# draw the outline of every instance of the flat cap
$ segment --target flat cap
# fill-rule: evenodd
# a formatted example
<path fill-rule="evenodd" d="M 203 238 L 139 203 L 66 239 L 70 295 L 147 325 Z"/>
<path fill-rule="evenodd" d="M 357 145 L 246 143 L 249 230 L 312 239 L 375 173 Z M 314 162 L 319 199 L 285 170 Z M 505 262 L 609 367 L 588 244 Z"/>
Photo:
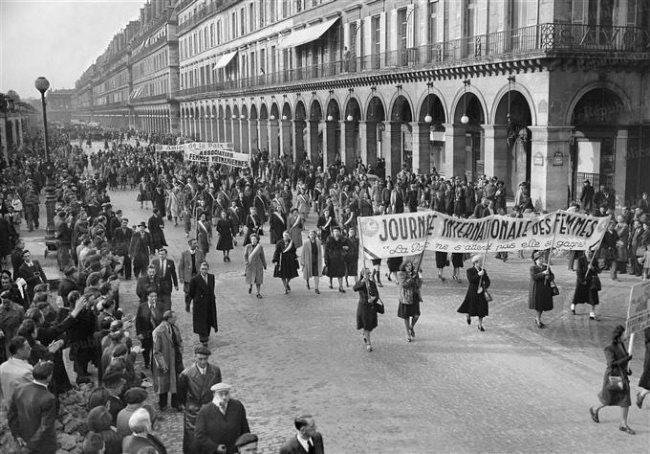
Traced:
<path fill-rule="evenodd" d="M 230 391 L 232 387 L 228 384 L 224 383 L 217 383 L 210 388 L 212 392 L 219 392 Z"/>
<path fill-rule="evenodd" d="M 194 348 L 194 354 L 197 355 L 204 355 L 208 356 L 212 353 L 210 349 L 207 347 L 203 345 L 196 345 Z"/>
<path fill-rule="evenodd" d="M 253 443 L 257 443 L 258 441 L 258 436 L 254 434 L 249 433 L 245 433 L 245 434 L 240 435 L 235 442 L 235 447 L 239 448 L 242 447 L 246 446 Z"/>

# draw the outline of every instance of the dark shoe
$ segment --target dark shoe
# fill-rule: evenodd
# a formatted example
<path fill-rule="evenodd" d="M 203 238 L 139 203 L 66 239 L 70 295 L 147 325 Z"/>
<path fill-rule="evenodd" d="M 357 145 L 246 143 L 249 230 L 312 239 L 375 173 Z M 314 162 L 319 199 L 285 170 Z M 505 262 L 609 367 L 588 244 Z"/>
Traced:
<path fill-rule="evenodd" d="M 636 404 L 639 409 L 642 409 L 643 403 L 645 396 L 645 395 L 640 392 L 638 392 L 636 396 Z"/>
<path fill-rule="evenodd" d="M 310 285 L 308 281 L 306 284 L 307 289 L 310 290 Z"/>
<path fill-rule="evenodd" d="M 466 318 L 467 324 L 470 325 L 471 325 L 471 317 L 468 315 Z"/>
<path fill-rule="evenodd" d="M 416 337 L 415 334 L 413 327 L 411 327 L 410 330 L 410 334 L 412 338 L 415 338 Z"/>
<path fill-rule="evenodd" d="M 256 296 L 258 299 L 262 299 L 264 297 L 259 293 L 258 292 Z"/>
<path fill-rule="evenodd" d="M 287 284 L 287 288 L 290 292 L 291 290 L 291 288 L 289 284 Z"/>
<path fill-rule="evenodd" d="M 479 331 L 484 332 L 485 330 L 483 326 L 479 326 L 478 329 Z"/>
<path fill-rule="evenodd" d="M 316 294 L 320 294 L 320 292 L 318 288 L 316 288 L 315 291 Z"/>
<path fill-rule="evenodd" d="M 333 289 L 333 285 L 331 283 L 329 286 L 329 289 Z"/>
<path fill-rule="evenodd" d="M 389 273 L 385 275 L 388 281 L 391 282 L 392 282 L 392 280 L 390 276 L 390 273 Z"/>
<path fill-rule="evenodd" d="M 253 286 L 249 287 L 248 292 L 248 294 L 252 294 L 252 287 Z"/>
<path fill-rule="evenodd" d="M 346 291 L 341 287 L 339 287 L 338 291 L 341 293 L 346 293 Z"/>
<path fill-rule="evenodd" d="M 598 412 L 593 410 L 594 409 L 590 407 L 589 411 L 592 419 L 595 423 L 599 423 L 599 421 Z"/>
<path fill-rule="evenodd" d="M 286 287 L 284 293 L 286 295 L 290 294 L 289 293 L 289 291 Z"/>
<path fill-rule="evenodd" d="M 365 344 L 367 345 L 368 343 L 368 341 L 366 337 L 364 336 L 362 336 L 364 343 Z"/>
<path fill-rule="evenodd" d="M 628 426 L 622 426 L 618 428 L 620 429 L 619 430 L 627 433 L 630 435 L 634 435 L 637 433 Z"/>

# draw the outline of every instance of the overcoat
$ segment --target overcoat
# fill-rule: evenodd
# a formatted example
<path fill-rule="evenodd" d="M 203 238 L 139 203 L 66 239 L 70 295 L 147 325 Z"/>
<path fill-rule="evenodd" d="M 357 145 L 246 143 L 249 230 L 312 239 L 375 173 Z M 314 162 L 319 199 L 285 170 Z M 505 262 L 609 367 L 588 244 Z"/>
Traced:
<path fill-rule="evenodd" d="M 215 452 L 218 445 L 223 444 L 226 446 L 226 454 L 234 454 L 237 452 L 234 444 L 239 436 L 250 431 L 245 409 L 243 405 L 240 401 L 233 399 L 229 400 L 225 416 L 215 404 L 211 402 L 203 406 L 199 411 L 196 422 L 195 437 L 201 448 L 200 453 L 207 454 L 211 454 Z"/>
<path fill-rule="evenodd" d="M 203 337 L 209 336 L 210 328 L 214 328 L 215 333 L 218 331 L 216 299 L 214 292 L 215 286 L 215 278 L 213 274 L 207 273 L 208 282 L 206 283 L 200 272 L 190 280 L 189 291 L 188 293 L 193 302 L 193 332 Z"/>
<path fill-rule="evenodd" d="M 149 261 L 149 257 L 153 251 L 152 250 L 151 235 L 147 232 L 142 233 L 136 232 L 132 234 L 132 235 L 129 247 L 129 256 L 134 262 L 138 262 L 148 264 Z"/>
<path fill-rule="evenodd" d="M 280 214 L 276 212 L 272 212 L 270 216 L 269 221 L 269 226 L 270 240 L 271 244 L 275 244 L 282 239 L 282 235 L 285 230 L 288 230 L 288 227 L 284 217 Z"/>
<path fill-rule="evenodd" d="M 619 341 L 607 346 L 604 350 L 607 366 L 604 376 L 602 389 L 599 394 L 599 398 L 602 404 L 608 406 L 614 406 L 627 407 L 631 406 L 630 390 L 628 372 L 628 366 L 629 358 L 624 343 Z M 625 384 L 625 390 L 621 391 L 611 391 L 607 389 L 610 375 L 618 376 L 622 377 Z"/>
<path fill-rule="evenodd" d="M 215 384 L 222 382 L 221 372 L 219 368 L 210 364 L 207 364 L 205 374 L 201 374 L 195 363 L 181 372 L 178 378 L 177 387 L 177 394 L 178 402 L 184 406 L 184 415 L 183 454 L 197 453 L 200 450 L 196 444 L 194 434 L 197 415 L 202 406 L 211 402 L 213 397 L 213 393 L 210 388 Z"/>
<path fill-rule="evenodd" d="M 151 235 L 151 245 L 152 249 L 156 250 L 162 247 L 167 245 L 163 231 L 164 225 L 164 221 L 162 217 L 154 214 L 149 218 L 148 223 L 148 228 Z"/>
<path fill-rule="evenodd" d="M 262 245 L 259 242 L 254 246 L 250 243 L 245 246 L 244 255 L 246 281 L 247 285 L 259 284 L 263 283 L 264 270 L 266 269 L 267 265 Z"/>
<path fill-rule="evenodd" d="M 304 216 L 302 215 L 291 214 L 288 218 L 287 223 L 287 229 L 289 232 L 291 239 L 294 243 L 297 249 L 303 245 L 302 232 L 304 225 Z"/>
<path fill-rule="evenodd" d="M 301 263 L 303 271 L 303 278 L 306 280 L 315 276 L 319 277 L 322 275 L 323 261 L 321 243 L 319 239 L 315 238 L 313 244 L 309 238 L 303 245 L 301 257 Z M 312 258 L 313 248 L 316 248 L 317 252 L 316 269 L 314 269 L 314 264 Z"/>
<path fill-rule="evenodd" d="M 597 260 L 592 260 L 592 269 L 588 270 L 589 263 L 585 255 L 581 254 L 577 261 L 576 274 L 576 287 L 573 299 L 572 304 L 585 304 L 598 305 L 599 303 L 599 297 L 598 292 L 601 288 L 600 280 L 598 276 L 599 271 L 598 267 Z"/>
<path fill-rule="evenodd" d="M 554 277 L 551 271 L 547 276 L 544 272 L 546 270 L 546 266 L 541 267 L 537 265 L 533 265 L 530 269 L 529 302 L 529 308 L 538 311 L 549 311 L 553 309 L 553 299 L 552 290 L 549 284 L 553 281 Z"/>
<path fill-rule="evenodd" d="M 341 237 L 337 240 L 332 236 L 330 236 L 325 243 L 325 255 L 324 260 L 328 270 L 327 276 L 332 277 L 342 277 L 346 275 L 346 270 L 345 259 L 348 252 L 342 247 L 347 246 L 345 238 Z"/>
<path fill-rule="evenodd" d="M 488 315 L 488 303 L 485 297 L 485 291 L 490 287 L 490 280 L 486 271 L 482 278 L 478 274 L 479 271 L 473 266 L 467 269 L 467 278 L 469 283 L 467 292 L 464 301 L 456 312 L 467 314 L 470 316 L 484 317 Z M 478 293 L 479 285 L 484 289 L 481 293 Z"/>
<path fill-rule="evenodd" d="M 175 325 L 164 321 L 153 330 L 153 352 L 152 372 L 154 388 L 158 394 L 171 392 L 174 395 L 177 391 L 177 376 L 183 368 L 182 356 L 182 341 L 180 329 Z M 175 347 L 170 332 L 170 328 L 174 330 L 177 343 Z"/>
<path fill-rule="evenodd" d="M 276 264 L 274 271 L 274 277 L 277 277 L 285 279 L 291 279 L 298 276 L 298 263 L 295 244 L 292 241 L 290 247 L 283 239 L 277 242 L 272 262 Z M 284 251 L 289 247 L 289 248 L 285 253 Z"/>

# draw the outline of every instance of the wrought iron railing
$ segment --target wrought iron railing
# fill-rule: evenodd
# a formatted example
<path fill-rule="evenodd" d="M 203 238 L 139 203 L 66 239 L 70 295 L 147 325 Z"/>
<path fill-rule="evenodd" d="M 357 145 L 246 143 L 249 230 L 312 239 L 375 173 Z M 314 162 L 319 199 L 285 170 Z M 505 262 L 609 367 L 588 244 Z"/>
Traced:
<path fill-rule="evenodd" d="M 614 53 L 650 53 L 650 33 L 638 27 L 602 27 L 574 24 L 547 23 L 511 30 L 457 39 L 415 47 L 358 57 L 354 57 L 280 71 L 259 76 L 241 77 L 181 90 L 177 93 L 180 97 L 213 92 L 260 87 L 340 76 L 370 71 L 442 66 L 457 64 L 477 63 L 488 59 L 564 53 L 589 54 L 595 53 L 606 59 Z M 229 64 L 236 66 L 236 59 Z"/>

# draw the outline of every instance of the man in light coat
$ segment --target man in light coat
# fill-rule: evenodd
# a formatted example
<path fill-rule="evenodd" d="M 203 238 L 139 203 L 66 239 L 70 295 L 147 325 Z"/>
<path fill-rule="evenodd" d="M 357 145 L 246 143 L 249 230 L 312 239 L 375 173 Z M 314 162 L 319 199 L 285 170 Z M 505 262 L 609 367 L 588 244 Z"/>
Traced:
<path fill-rule="evenodd" d="M 168 403 L 168 394 L 171 393 L 171 404 L 175 409 L 179 409 L 179 405 L 177 402 L 177 384 L 178 374 L 183 370 L 182 351 L 182 339 L 180 330 L 176 325 L 176 317 L 174 311 L 168 309 L 163 315 L 163 321 L 153 330 L 153 378 L 154 390 L 159 394 L 159 407 L 161 411 L 164 411 Z"/>

